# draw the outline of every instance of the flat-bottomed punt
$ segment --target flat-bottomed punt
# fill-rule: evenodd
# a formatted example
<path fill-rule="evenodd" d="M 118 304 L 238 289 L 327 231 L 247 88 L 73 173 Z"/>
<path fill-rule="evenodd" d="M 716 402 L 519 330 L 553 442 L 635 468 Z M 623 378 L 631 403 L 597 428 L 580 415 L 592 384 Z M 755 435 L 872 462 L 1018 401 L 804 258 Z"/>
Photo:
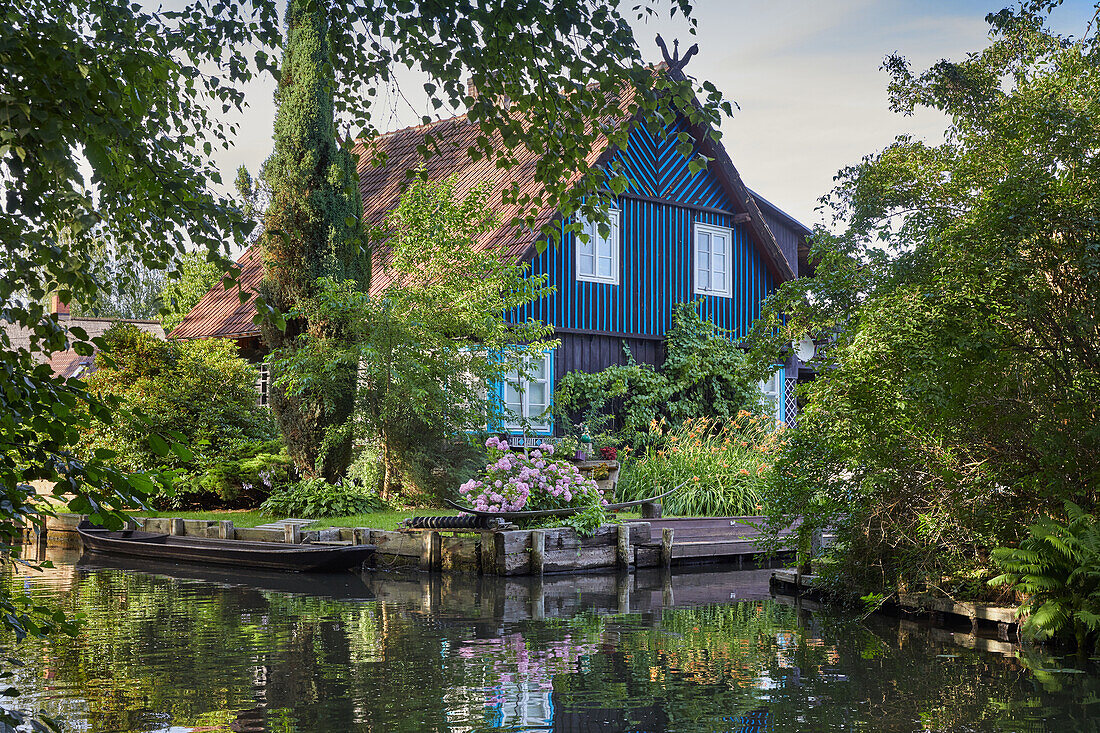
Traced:
<path fill-rule="evenodd" d="M 117 557 L 137 558 L 168 562 L 299 572 L 334 572 L 358 567 L 375 553 L 374 545 L 326 546 L 315 546 L 171 536 L 167 534 L 145 532 L 134 530 L 111 531 L 83 522 L 78 528 L 85 553 Z"/>

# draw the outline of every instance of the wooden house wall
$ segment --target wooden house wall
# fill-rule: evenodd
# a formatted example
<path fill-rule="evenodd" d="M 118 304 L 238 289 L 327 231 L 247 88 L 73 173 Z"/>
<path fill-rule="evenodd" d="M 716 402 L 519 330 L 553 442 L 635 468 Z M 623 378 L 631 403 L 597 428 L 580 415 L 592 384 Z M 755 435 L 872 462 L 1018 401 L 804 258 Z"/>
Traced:
<path fill-rule="evenodd" d="M 630 146 L 619 153 L 616 162 L 622 165 L 631 181 L 631 189 L 615 202 L 620 213 L 621 255 L 618 285 L 576 280 L 576 242 L 573 234 L 564 235 L 560 245 L 550 244 L 530 261 L 532 275 L 545 275 L 556 292 L 519 310 L 513 317 L 523 320 L 534 318 L 568 331 L 662 338 L 671 327 L 675 304 L 697 300 L 700 315 L 731 331 L 734 338 L 743 337 L 759 315 L 762 302 L 775 288 L 775 279 L 751 240 L 746 224 L 733 224 L 732 208 L 716 178 L 707 170 L 689 174 L 686 159 L 674 150 L 676 126 L 672 126 L 666 139 L 656 138 L 643 128 L 634 131 Z M 693 293 L 693 240 L 696 221 L 732 229 L 731 254 L 732 297 L 698 296 Z"/>
<path fill-rule="evenodd" d="M 639 363 L 658 364 L 664 361 L 665 343 L 661 339 L 645 339 L 595 334 L 563 333 L 558 335 L 562 345 L 555 351 L 554 370 L 554 383 L 557 384 L 564 375 L 571 371 L 596 372 L 613 365 L 625 365 L 629 362 L 623 347 L 629 349 L 634 360 Z"/>

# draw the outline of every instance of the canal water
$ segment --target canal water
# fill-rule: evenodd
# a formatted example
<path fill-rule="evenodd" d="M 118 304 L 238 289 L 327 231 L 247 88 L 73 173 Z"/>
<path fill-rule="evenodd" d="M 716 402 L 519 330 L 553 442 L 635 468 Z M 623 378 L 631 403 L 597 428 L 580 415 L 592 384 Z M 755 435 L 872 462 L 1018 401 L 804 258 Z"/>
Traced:
<path fill-rule="evenodd" d="M 43 709 L 74 731 L 237 731 L 283 733 L 370 731 L 375 733 L 540 731 L 570 733 L 822 731 L 1100 731 L 1100 678 L 1095 669 L 1076 669 L 1073 661 L 988 640 L 976 642 L 962 635 L 894 620 L 857 623 L 806 610 L 767 594 L 767 572 L 706 569 L 692 572 L 544 578 L 541 582 L 386 573 L 313 577 L 84 564 L 71 555 L 54 554 L 52 570 L 6 570 L 2 583 L 85 619 L 79 637 L 0 642 L 0 655 L 23 660 L 13 671 L 23 707 Z"/>

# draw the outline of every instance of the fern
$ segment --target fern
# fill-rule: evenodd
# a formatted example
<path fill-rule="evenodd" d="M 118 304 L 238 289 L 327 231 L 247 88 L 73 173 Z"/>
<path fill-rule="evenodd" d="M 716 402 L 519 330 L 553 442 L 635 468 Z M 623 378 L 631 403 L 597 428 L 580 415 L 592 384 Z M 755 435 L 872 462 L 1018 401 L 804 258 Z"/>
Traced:
<path fill-rule="evenodd" d="M 1029 536 L 1022 541 L 1019 548 L 996 548 L 992 557 L 1004 572 L 990 581 L 990 585 L 1008 585 L 1028 597 L 1017 613 L 1026 617 L 1023 626 L 1025 632 L 1042 639 L 1072 633 L 1080 652 L 1086 651 L 1089 640 L 1100 631 L 1100 532 L 1095 517 L 1068 500 L 1065 504 L 1066 519 L 1064 523 L 1048 518 L 1041 519 L 1029 527 Z"/>

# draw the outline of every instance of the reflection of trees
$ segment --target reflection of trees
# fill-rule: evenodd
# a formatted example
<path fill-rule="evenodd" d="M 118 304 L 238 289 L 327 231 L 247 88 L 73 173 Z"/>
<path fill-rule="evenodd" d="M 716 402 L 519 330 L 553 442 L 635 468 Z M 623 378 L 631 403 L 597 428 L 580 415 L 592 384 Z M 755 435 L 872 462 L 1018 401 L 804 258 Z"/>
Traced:
<path fill-rule="evenodd" d="M 1057 665 L 1047 658 L 1010 659 L 943 645 L 926 635 L 831 622 L 772 602 L 726 604 L 617 616 L 583 613 L 564 618 L 503 622 L 494 618 L 494 594 L 467 599 L 468 613 L 437 597 L 430 606 L 338 600 L 107 571 L 68 575 L 58 592 L 31 583 L 31 592 L 63 598 L 68 611 L 86 614 L 87 624 L 78 643 L 58 638 L 20 653 L 39 655 L 19 676 L 41 705 L 72 720 L 88 720 L 87 730 L 161 730 L 170 725 L 222 727 L 242 731 L 361 731 L 397 733 L 491 730 L 494 725 L 542 724 L 559 733 L 634 731 L 747 731 L 766 722 L 771 731 L 861 729 L 889 731 L 979 729 L 1075 731 L 1099 730 L 1100 679 L 1043 670 Z"/>

